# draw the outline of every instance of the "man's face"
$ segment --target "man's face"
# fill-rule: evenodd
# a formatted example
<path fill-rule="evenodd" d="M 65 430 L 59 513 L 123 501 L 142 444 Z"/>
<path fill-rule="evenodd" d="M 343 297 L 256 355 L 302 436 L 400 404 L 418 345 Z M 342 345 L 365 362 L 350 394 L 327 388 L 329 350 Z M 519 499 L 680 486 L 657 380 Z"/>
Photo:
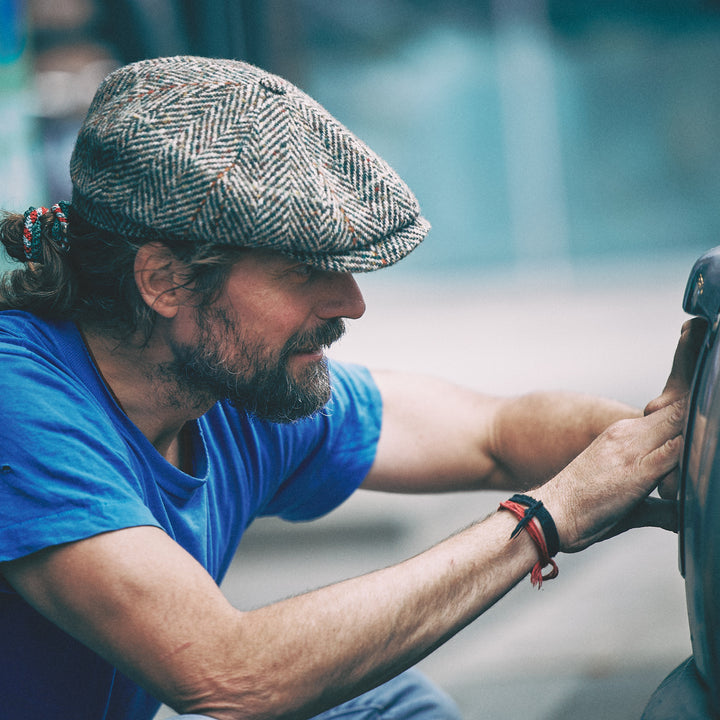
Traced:
<path fill-rule="evenodd" d="M 260 418 L 276 422 L 288 422 L 310 415 L 323 407 L 330 398 L 330 380 L 323 350 L 341 337 L 344 331 L 343 317 L 361 317 L 365 304 L 351 275 L 318 271 L 278 253 L 266 251 L 252 251 L 234 266 L 226 285 L 217 301 L 209 307 L 193 308 L 193 341 L 175 340 L 171 343 L 174 360 L 165 367 L 182 389 L 208 400 L 226 399 Z"/>

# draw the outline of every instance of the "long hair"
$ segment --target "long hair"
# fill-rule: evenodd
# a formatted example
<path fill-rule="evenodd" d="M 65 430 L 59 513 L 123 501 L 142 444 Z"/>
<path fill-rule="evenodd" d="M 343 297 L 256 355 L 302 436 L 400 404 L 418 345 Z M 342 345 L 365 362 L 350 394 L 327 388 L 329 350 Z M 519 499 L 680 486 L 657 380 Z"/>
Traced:
<path fill-rule="evenodd" d="M 119 338 L 127 338 L 138 333 L 145 342 L 150 337 L 156 318 L 155 312 L 144 302 L 135 283 L 134 262 L 139 247 L 150 241 L 162 241 L 176 258 L 186 265 L 187 273 L 182 285 L 196 291 L 199 307 L 213 301 L 221 290 L 233 263 L 242 253 L 242 249 L 210 244 L 200 248 L 194 243 L 178 238 L 148 236 L 142 240 L 135 240 L 92 226 L 70 207 L 67 233 L 69 252 L 62 249 L 50 235 L 54 216 L 50 211 L 41 216 L 41 258 L 36 262 L 25 262 L 23 239 L 24 216 L 6 211 L 0 217 L 0 240 L 11 258 L 25 264 L 0 276 L 0 310 L 24 310 L 49 319 L 69 320 L 88 325 Z"/>

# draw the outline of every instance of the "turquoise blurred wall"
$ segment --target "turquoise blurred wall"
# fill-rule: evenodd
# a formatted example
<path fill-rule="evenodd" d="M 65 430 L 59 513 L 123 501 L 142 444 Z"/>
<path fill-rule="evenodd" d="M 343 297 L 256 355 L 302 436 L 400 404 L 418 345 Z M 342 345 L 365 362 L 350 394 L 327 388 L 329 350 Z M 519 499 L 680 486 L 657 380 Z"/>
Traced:
<path fill-rule="evenodd" d="M 715 200 L 720 193 L 720 9 L 715 2 L 590 2 L 563 0 L 448 0 L 442 3 L 418 0 L 256 0 L 252 2 L 148 0 L 30 0 L 0 0 L 0 207 L 22 210 L 29 204 L 48 204 L 70 196 L 67 164 L 84 106 L 102 74 L 117 64 L 152 55 L 185 52 L 240 57 L 285 75 L 309 92 L 394 165 L 414 190 L 434 228 L 427 242 L 397 269 L 401 273 L 469 274 L 500 269 L 560 270 L 606 263 L 674 260 L 686 265 L 706 249 L 720 243 L 720 217 Z M 28 17 L 30 52 L 25 41 L 25 13 Z M 42 89 L 34 101 L 29 87 Z"/>

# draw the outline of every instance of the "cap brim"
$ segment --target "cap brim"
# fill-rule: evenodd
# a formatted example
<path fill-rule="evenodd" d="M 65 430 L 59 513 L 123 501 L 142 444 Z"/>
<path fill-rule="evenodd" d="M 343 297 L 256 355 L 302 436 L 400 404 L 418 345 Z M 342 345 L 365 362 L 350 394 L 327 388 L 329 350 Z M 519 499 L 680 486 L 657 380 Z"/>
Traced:
<path fill-rule="evenodd" d="M 422 216 L 418 216 L 411 222 L 390 235 L 361 247 L 356 247 L 341 253 L 297 253 L 284 249 L 283 251 L 295 258 L 320 269 L 336 272 L 365 273 L 389 267 L 408 255 L 423 241 L 431 227 L 429 222 Z"/>

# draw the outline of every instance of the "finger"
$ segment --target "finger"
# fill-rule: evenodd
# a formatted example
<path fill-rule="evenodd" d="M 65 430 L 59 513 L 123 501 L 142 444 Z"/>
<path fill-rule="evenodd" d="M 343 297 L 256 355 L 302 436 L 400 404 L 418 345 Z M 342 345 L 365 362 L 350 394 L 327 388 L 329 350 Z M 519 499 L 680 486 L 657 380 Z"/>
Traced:
<path fill-rule="evenodd" d="M 707 321 L 703 318 L 693 318 L 684 323 L 681 332 L 681 336 L 676 349 L 670 374 L 667 385 L 679 384 L 689 388 L 694 373 L 695 365 L 705 339 L 707 328 Z"/>
<path fill-rule="evenodd" d="M 661 446 L 654 449 L 647 454 L 641 461 L 641 465 L 645 466 L 646 472 L 655 477 L 655 485 L 657 485 L 661 480 L 677 470 L 682 453 L 683 444 L 683 440 L 682 436 L 678 434 L 664 442 Z"/>
<path fill-rule="evenodd" d="M 657 428 L 660 430 L 666 427 L 675 429 L 682 433 L 683 428 L 689 401 L 688 394 L 684 393 L 674 400 L 667 402 L 660 408 L 641 419 L 643 422 L 647 423 L 650 428 Z"/>
<path fill-rule="evenodd" d="M 672 458 L 673 462 L 665 471 L 658 474 L 659 478 L 670 472 L 679 459 L 682 446 L 682 434 L 685 424 L 688 401 L 686 395 L 651 414 L 638 420 L 643 426 L 640 436 L 640 448 L 646 450 L 648 461 L 661 461 L 666 453 Z"/>
<path fill-rule="evenodd" d="M 628 528 L 643 527 L 655 527 L 674 532 L 678 532 L 678 504 L 673 500 L 668 500 L 652 497 L 654 498 L 647 498 L 641 503 L 633 509 L 629 515 L 625 520 Z"/>

